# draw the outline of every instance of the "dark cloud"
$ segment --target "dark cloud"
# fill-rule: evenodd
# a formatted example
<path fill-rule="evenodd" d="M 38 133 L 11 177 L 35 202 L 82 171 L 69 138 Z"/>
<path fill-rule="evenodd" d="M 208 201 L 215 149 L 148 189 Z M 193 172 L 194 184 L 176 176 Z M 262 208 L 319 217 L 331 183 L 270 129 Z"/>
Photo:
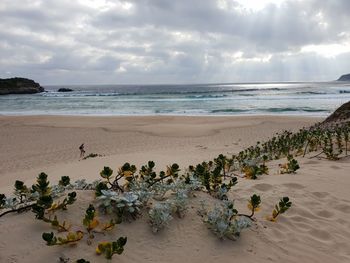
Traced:
<path fill-rule="evenodd" d="M 330 80 L 350 70 L 350 36 L 348 11 L 350 7 L 350 1 L 342 0 L 297 0 L 286 0 L 277 5 L 271 3 L 259 10 L 248 10 L 235 0 L 213 0 L 209 1 L 195 0 L 137 0 L 132 1 L 88 0 L 71 1 L 67 0 L 2 0 L 0 4 L 0 67 L 1 77 L 20 75 L 34 78 L 43 83 L 52 84 L 73 83 L 155 83 L 174 82 L 178 83 L 199 82 L 266 81 L 295 80 Z M 331 49 L 341 47 L 340 51 Z"/>

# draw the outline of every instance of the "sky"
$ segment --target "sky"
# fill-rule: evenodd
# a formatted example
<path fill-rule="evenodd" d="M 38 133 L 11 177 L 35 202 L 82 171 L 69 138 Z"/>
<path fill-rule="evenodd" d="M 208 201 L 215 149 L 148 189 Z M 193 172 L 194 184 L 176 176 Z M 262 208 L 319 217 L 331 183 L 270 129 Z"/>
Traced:
<path fill-rule="evenodd" d="M 85 84 L 131 84 L 252 82 L 291 81 L 327 81 L 337 79 L 341 74 L 350 73 L 350 0 L 135 0 L 0 0 L 0 78 L 19 76 L 31 78 L 44 85 Z"/>

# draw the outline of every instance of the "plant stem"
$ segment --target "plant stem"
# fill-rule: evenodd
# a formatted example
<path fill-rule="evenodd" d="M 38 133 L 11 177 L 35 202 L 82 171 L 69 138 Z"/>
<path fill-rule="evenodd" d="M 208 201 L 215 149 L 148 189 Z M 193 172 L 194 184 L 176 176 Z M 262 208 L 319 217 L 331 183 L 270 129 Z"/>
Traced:
<path fill-rule="evenodd" d="M 157 179 L 156 179 L 151 183 L 150 183 L 148 187 L 150 187 L 154 185 L 154 184 L 167 178 L 171 176 L 171 174 Z"/>
<path fill-rule="evenodd" d="M 23 207 L 17 208 L 19 209 L 14 209 L 6 211 L 1 214 L 0 213 L 0 217 L 1 217 L 7 214 L 11 213 L 16 212 L 20 213 L 29 209 L 30 208 L 32 208 L 34 204 L 31 204 Z"/>
<path fill-rule="evenodd" d="M 311 159 L 316 158 L 317 157 L 324 153 L 324 151 L 323 151 L 318 154 L 312 157 L 309 158 Z"/>
<path fill-rule="evenodd" d="M 305 147 L 303 155 L 303 157 L 305 157 L 308 145 L 309 145 L 310 140 L 308 140 Z"/>

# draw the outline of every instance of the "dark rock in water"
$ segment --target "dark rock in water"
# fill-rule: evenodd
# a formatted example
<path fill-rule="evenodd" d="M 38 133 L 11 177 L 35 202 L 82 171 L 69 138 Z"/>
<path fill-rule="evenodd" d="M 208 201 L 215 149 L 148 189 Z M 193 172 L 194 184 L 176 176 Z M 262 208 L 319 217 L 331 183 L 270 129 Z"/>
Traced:
<path fill-rule="evenodd" d="M 72 92 L 73 90 L 69 88 L 62 88 L 58 89 L 58 92 Z"/>
<path fill-rule="evenodd" d="M 350 81 L 350 74 L 345 74 L 347 75 L 343 75 L 337 80 L 340 81 Z"/>
<path fill-rule="evenodd" d="M 323 123 L 343 122 L 350 121 L 350 101 L 348 101 L 348 102 L 339 107 L 336 111 L 329 116 Z"/>
<path fill-rule="evenodd" d="M 1 79 L 0 80 L 0 95 L 15 94 L 32 94 L 36 93 L 43 92 L 45 91 L 43 87 L 41 87 L 39 83 L 37 83 L 32 80 L 24 78 L 20 78 L 16 77 L 17 78 Z"/>

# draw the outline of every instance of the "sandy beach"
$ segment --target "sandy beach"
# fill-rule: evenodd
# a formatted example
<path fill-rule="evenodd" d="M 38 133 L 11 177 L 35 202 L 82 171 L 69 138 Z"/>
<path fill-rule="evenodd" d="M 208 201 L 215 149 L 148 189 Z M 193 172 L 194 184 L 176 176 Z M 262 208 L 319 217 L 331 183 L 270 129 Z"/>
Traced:
<path fill-rule="evenodd" d="M 128 239 L 124 254 L 113 257 L 113 262 L 332 262 L 350 262 L 350 208 L 348 195 L 350 183 L 350 158 L 335 161 L 307 157 L 298 159 L 301 169 L 295 174 L 278 175 L 278 166 L 283 160 L 272 161 L 268 165 L 271 173 L 256 180 L 239 179 L 238 185 L 229 193 L 239 211 L 245 211 L 247 201 L 254 192 L 262 196 L 262 208 L 253 227 L 243 231 L 239 241 L 220 240 L 211 233 L 201 221 L 194 208 L 182 219 L 174 219 L 167 228 L 157 234 L 152 234 L 145 215 L 136 221 L 123 223 L 111 234 L 96 236 L 97 241 L 126 235 Z M 141 117 L 86 117 L 64 116 L 0 116 L 0 193 L 10 194 L 16 178 L 31 186 L 39 172 L 47 173 L 51 182 L 55 183 L 64 175 L 70 176 L 72 180 L 84 178 L 91 181 L 99 178 L 99 173 L 105 165 L 115 170 L 125 162 L 134 163 L 138 168 L 150 160 L 155 161 L 157 170 L 165 169 L 166 165 L 177 162 L 184 170 L 188 165 L 210 160 L 220 154 L 231 155 L 259 141 L 263 141 L 284 130 L 298 131 L 323 119 L 310 117 L 260 116 L 238 117 L 177 117 L 173 116 Z M 107 262 L 94 254 L 94 246 L 89 246 L 85 243 L 72 247 L 47 247 L 41 237 L 41 233 L 51 229 L 45 223 L 35 220 L 32 212 L 20 214 L 10 214 L 0 218 L 0 262 L 57 262 L 61 255 L 74 259 L 85 257 L 92 262 Z M 76 224 L 80 222 L 86 208 L 93 199 L 93 192 L 78 191 L 78 201 L 67 211 L 60 212 L 60 216 Z M 264 220 L 265 216 L 271 213 L 274 205 L 283 196 L 290 196 L 294 206 L 275 223 Z M 78 146 L 85 142 L 86 153 L 96 153 L 103 156 L 80 161 Z M 192 201 L 191 205 L 196 208 L 200 199 L 208 198 L 200 192 Z"/>

